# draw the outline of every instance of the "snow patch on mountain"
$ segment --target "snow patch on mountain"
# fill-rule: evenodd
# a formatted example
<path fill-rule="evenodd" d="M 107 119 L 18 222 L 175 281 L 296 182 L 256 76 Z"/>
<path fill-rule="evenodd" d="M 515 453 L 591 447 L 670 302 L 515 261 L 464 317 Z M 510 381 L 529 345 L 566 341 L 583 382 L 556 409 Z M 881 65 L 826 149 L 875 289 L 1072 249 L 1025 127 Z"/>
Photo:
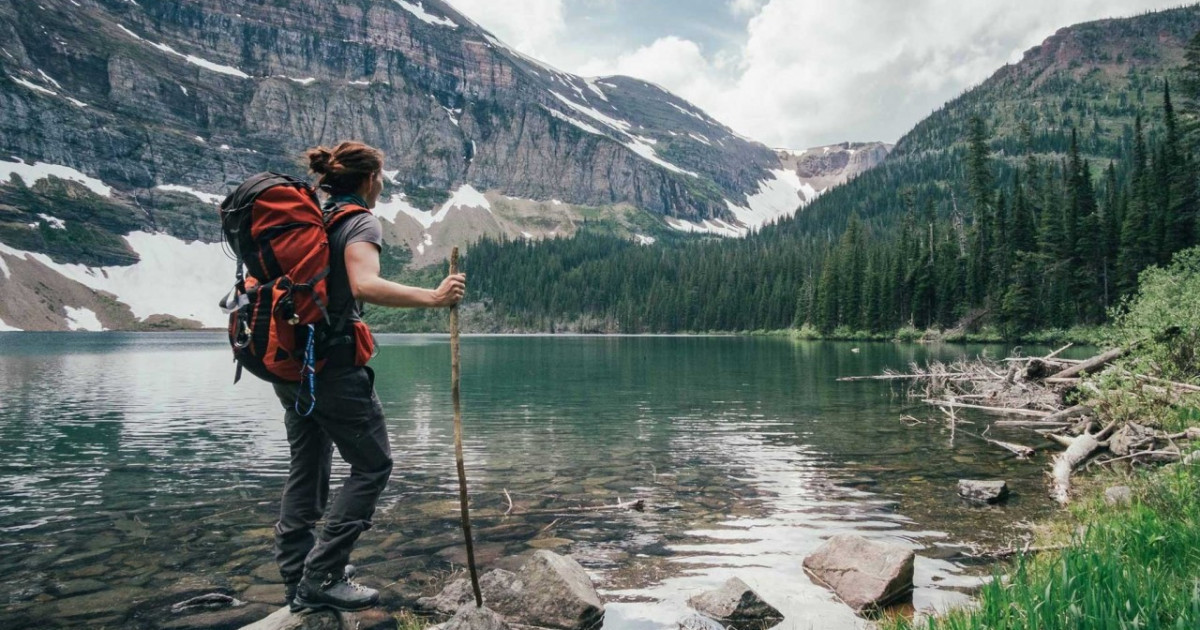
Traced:
<path fill-rule="evenodd" d="M 130 307 L 134 316 L 143 319 L 156 314 L 166 314 L 198 321 L 205 327 L 223 327 L 226 323 L 226 318 L 216 303 L 234 281 L 234 261 L 227 256 L 220 243 L 187 242 L 169 235 L 160 233 L 134 232 L 124 237 L 140 261 L 130 266 L 89 267 L 84 265 L 56 263 L 45 254 L 22 251 L 0 244 L 0 253 L 38 262 L 69 279 L 95 290 L 108 292 Z"/>
<path fill-rule="evenodd" d="M 452 194 L 449 200 L 444 204 L 443 209 L 448 211 L 449 209 L 457 207 L 470 208 L 480 208 L 491 211 L 491 207 L 490 203 L 483 194 L 470 185 L 464 184 Z"/>
<path fill-rule="evenodd" d="M 643 138 L 639 138 L 630 142 L 624 143 L 624 146 L 651 162 L 673 172 L 688 175 L 692 177 L 698 177 L 697 173 L 682 168 L 660 158 L 651 146 L 645 143 Z"/>
<path fill-rule="evenodd" d="M 579 104 L 556 92 L 551 89 L 550 93 L 569 107 L 613 129 L 623 133 L 628 133 L 632 130 L 632 125 L 626 121 L 614 118 L 605 114 L 594 108 Z"/>
<path fill-rule="evenodd" d="M 7 182 L 14 174 L 18 175 L 27 186 L 32 186 L 38 181 L 52 176 L 60 179 L 69 180 L 83 185 L 96 194 L 106 197 L 111 197 L 111 188 L 98 179 L 86 175 L 75 169 L 65 166 L 40 162 L 28 164 L 14 157 L 14 162 L 0 161 L 0 182 Z"/>
<path fill-rule="evenodd" d="M 409 2 L 405 0 L 395 0 L 395 2 L 407 11 L 426 23 L 443 26 L 453 29 L 457 29 L 458 25 L 448 18 L 436 16 L 426 11 L 421 2 Z"/>
<path fill-rule="evenodd" d="M 607 102 L 608 98 L 598 84 L 597 80 L 594 78 L 585 78 L 588 88 L 600 98 Z"/>
<path fill-rule="evenodd" d="M 680 106 L 668 100 L 666 103 L 680 112 L 707 124 L 709 121 L 705 116 Z"/>
<path fill-rule="evenodd" d="M 232 66 L 216 63 L 200 57 L 189 54 L 180 53 L 168 44 L 151 42 L 147 41 L 151 46 L 160 50 L 184 59 L 188 63 L 211 71 L 247 79 L 251 76 L 238 68 Z"/>
<path fill-rule="evenodd" d="M 777 169 L 771 171 L 772 179 L 760 181 L 758 192 L 747 197 L 746 206 L 739 206 L 727 200 L 726 204 L 739 222 L 750 228 L 756 228 L 781 218 L 792 216 L 796 210 L 816 196 L 811 186 L 803 183 L 793 170 Z"/>
<path fill-rule="evenodd" d="M 8 325 L 2 320 L 0 320 L 0 332 L 22 332 L 22 329 Z"/>
<path fill-rule="evenodd" d="M 543 106 L 543 109 L 553 117 L 568 123 L 586 132 L 604 137 L 608 137 L 607 135 L 595 127 L 574 118 L 568 115 L 551 108 Z"/>
<path fill-rule="evenodd" d="M 89 308 L 77 308 L 68 306 L 64 306 L 66 317 L 66 323 L 69 329 L 73 331 L 92 331 L 97 332 L 106 330 L 99 320 L 97 314 Z"/>
<path fill-rule="evenodd" d="M 36 70 L 41 77 L 48 82 L 54 85 L 56 89 L 62 90 L 62 85 L 39 68 Z"/>
<path fill-rule="evenodd" d="M 407 202 L 405 195 L 402 193 L 395 193 L 386 201 L 381 200 L 377 201 L 376 205 L 372 210 L 373 214 L 392 223 L 396 223 L 396 217 L 402 213 L 411 216 L 419 221 L 421 215 L 430 213 L 424 213 Z"/>
<path fill-rule="evenodd" d="M 142 41 L 161 51 L 180 57 L 190 64 L 215 72 L 248 79 L 250 75 L 235 67 L 217 63 L 193 55 L 181 53 L 166 43 L 158 43 L 147 40 L 138 35 L 123 25 L 117 24 L 118 28 L 137 41 Z"/>
<path fill-rule="evenodd" d="M 483 194 L 468 184 L 464 184 L 451 194 L 450 198 L 436 211 L 423 211 L 409 204 L 402 193 L 395 194 L 386 202 L 379 201 L 373 211 L 375 215 L 394 223 L 397 216 L 401 213 L 408 215 L 418 222 L 424 229 L 428 229 L 433 225 L 444 220 L 453 208 L 479 208 L 491 212 L 491 204 Z M 423 253 L 422 248 L 418 248 L 419 253 Z"/>
<path fill-rule="evenodd" d="M 679 231 L 693 233 L 708 233 L 721 236 L 732 237 L 743 236 L 749 231 L 745 228 L 732 225 L 720 219 L 706 219 L 699 223 L 692 222 L 667 216 L 666 222 L 671 228 Z"/>
<path fill-rule="evenodd" d="M 157 185 L 155 189 L 173 192 L 177 192 L 191 195 L 207 203 L 220 204 L 226 196 L 217 194 L 207 193 L 186 186 L 173 184 Z"/>
<path fill-rule="evenodd" d="M 25 87 L 36 91 L 42 93 L 53 96 L 57 96 L 57 93 L 47 88 L 43 87 L 21 78 L 8 75 L 11 80 Z"/>
<path fill-rule="evenodd" d="M 625 136 L 627 140 L 621 142 L 625 147 L 649 161 L 670 171 L 695 177 L 699 177 L 696 173 L 679 167 L 659 157 L 651 145 L 656 144 L 656 140 L 636 135 L 632 131 L 632 126 L 629 122 L 612 117 L 594 108 L 579 104 L 551 89 L 550 93 L 570 108 L 608 127 L 621 136 Z M 565 115 L 556 115 L 587 131 L 601 135 L 605 135 L 595 128 Z M 553 115 L 558 114 L 553 109 L 545 108 Z"/>
<path fill-rule="evenodd" d="M 38 213 L 39 217 L 48 224 L 51 229 L 66 230 L 65 221 L 59 218 L 43 213 Z M 36 222 L 33 227 L 37 226 Z"/>

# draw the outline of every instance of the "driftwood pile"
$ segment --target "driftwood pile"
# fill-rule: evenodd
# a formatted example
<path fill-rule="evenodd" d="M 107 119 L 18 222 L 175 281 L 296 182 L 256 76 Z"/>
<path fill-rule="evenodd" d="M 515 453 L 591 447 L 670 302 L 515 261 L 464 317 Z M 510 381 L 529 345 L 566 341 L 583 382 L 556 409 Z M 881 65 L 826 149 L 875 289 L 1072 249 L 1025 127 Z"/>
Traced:
<path fill-rule="evenodd" d="M 1113 349 L 1085 360 L 1062 359 L 1058 357 L 1069 345 L 1041 357 L 1013 357 L 998 361 L 982 358 L 946 363 L 934 362 L 924 367 L 914 364 L 910 373 L 889 372 L 882 375 L 841 378 L 840 381 L 885 380 L 907 383 L 907 395 L 939 408 L 947 417 L 952 429 L 959 421 L 955 412 L 959 409 L 970 409 L 1007 416 L 992 425 L 1029 427 L 1046 439 L 1067 449 L 1053 456 L 1051 494 L 1062 505 L 1070 500 L 1071 474 L 1078 467 L 1105 450 L 1110 455 L 1099 463 L 1127 461 L 1132 464 L 1200 461 L 1200 450 L 1187 455 L 1186 441 L 1200 441 L 1200 427 L 1173 434 L 1136 422 L 1098 424 L 1099 412 L 1088 404 L 1068 404 L 1068 400 L 1085 398 L 1080 392 L 1097 399 L 1102 392 L 1084 377 L 1105 369 L 1128 352 L 1127 348 Z M 1145 389 L 1174 399 L 1200 394 L 1200 386 L 1168 381 L 1151 376 L 1130 374 Z M 985 431 L 975 436 L 1023 458 L 1035 456 L 1035 448 L 988 438 Z M 903 420 L 911 423 L 920 421 L 907 415 Z"/>

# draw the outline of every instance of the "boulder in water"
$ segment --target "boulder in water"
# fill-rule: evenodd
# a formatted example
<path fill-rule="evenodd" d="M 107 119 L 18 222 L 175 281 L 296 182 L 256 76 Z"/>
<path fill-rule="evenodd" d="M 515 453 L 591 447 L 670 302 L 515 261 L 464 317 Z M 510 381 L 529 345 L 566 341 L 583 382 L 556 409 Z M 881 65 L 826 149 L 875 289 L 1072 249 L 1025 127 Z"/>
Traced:
<path fill-rule="evenodd" d="M 914 552 L 901 545 L 871 541 L 856 535 L 838 535 L 831 538 L 803 561 L 803 566 L 816 581 L 834 591 L 840 599 L 857 612 L 861 612 L 881 607 L 911 594 L 913 588 Z"/>
<path fill-rule="evenodd" d="M 496 569 L 479 578 L 485 605 L 513 624 L 565 630 L 584 630 L 598 626 L 603 618 L 604 606 L 587 574 L 576 561 L 547 550 L 539 550 L 515 573 Z M 457 613 L 465 603 L 474 604 L 469 579 L 463 578 L 448 585 L 437 596 L 422 598 L 416 603 L 421 608 L 446 614 Z"/>
<path fill-rule="evenodd" d="M 974 503 L 987 504 L 999 503 L 1008 497 L 1009 492 L 1006 481 L 1001 480 L 958 480 L 958 492 L 959 496 Z"/>
<path fill-rule="evenodd" d="M 741 579 L 734 577 L 728 580 L 720 587 L 693 597 L 687 601 L 689 606 L 705 615 L 724 623 L 732 623 L 740 627 L 751 625 L 764 628 L 774 625 L 783 619 L 783 615 L 775 608 L 766 602 Z"/>

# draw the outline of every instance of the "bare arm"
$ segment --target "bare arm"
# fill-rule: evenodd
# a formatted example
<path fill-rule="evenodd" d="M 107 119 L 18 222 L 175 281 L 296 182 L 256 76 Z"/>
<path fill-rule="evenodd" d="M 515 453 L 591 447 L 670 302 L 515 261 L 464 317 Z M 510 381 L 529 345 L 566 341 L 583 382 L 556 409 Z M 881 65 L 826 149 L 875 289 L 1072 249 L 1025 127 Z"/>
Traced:
<path fill-rule="evenodd" d="M 465 273 L 446 277 L 437 289 L 428 289 L 412 287 L 389 281 L 380 277 L 379 249 L 370 242 L 357 242 L 346 247 L 344 256 L 351 292 L 355 299 L 373 304 L 391 307 L 405 307 L 432 308 L 453 306 L 461 299 L 465 290 Z"/>

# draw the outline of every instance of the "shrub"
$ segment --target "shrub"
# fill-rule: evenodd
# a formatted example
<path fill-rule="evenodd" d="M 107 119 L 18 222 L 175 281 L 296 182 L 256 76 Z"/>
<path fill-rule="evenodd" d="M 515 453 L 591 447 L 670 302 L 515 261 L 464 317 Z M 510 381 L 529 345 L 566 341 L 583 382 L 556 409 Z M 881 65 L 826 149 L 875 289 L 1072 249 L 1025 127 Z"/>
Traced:
<path fill-rule="evenodd" d="M 1114 310 L 1110 343 L 1118 345 L 1140 344 L 1128 363 L 1134 371 L 1149 374 L 1157 374 L 1168 379 L 1193 382 L 1200 381 L 1200 246 L 1179 252 L 1168 267 L 1150 267 L 1140 274 L 1138 292 L 1124 300 Z"/>

